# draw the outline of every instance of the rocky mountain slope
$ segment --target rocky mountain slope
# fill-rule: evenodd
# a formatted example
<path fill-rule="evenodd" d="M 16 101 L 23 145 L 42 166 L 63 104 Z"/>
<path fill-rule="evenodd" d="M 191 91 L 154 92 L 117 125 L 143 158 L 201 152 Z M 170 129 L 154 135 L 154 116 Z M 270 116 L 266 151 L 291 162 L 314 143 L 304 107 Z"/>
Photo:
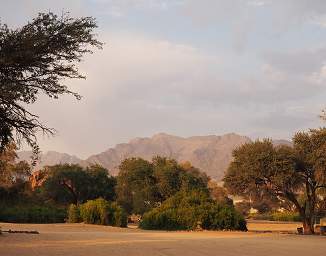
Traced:
<path fill-rule="evenodd" d="M 52 165 L 60 163 L 69 163 L 73 164 L 77 163 L 85 166 L 85 165 L 97 163 L 109 169 L 111 174 L 117 175 L 117 167 L 123 159 L 130 157 L 141 157 L 149 160 L 154 156 L 158 155 L 176 159 L 181 162 L 188 161 L 205 172 L 211 177 L 217 180 L 221 180 L 227 167 L 231 160 L 232 156 L 232 151 L 237 147 L 243 144 L 251 141 L 248 137 L 242 136 L 232 133 L 219 136 L 214 135 L 204 136 L 196 136 L 185 138 L 161 133 L 149 138 L 137 138 L 132 140 L 128 143 L 119 144 L 101 153 L 93 155 L 85 160 L 78 159 L 78 157 L 52 151 L 47 152 L 41 155 L 40 160 L 35 169 L 39 169 L 46 165 Z M 20 159 L 27 161 L 32 153 L 26 152 L 19 152 Z M 283 141 L 275 141 L 275 145 L 282 144 L 288 144 L 291 142 Z"/>
<path fill-rule="evenodd" d="M 187 161 L 191 162 L 193 165 L 199 168 L 213 178 L 220 180 L 223 176 L 226 169 L 231 159 L 233 149 L 244 143 L 249 142 L 250 138 L 231 133 L 221 136 L 209 135 L 211 136 L 196 136 L 187 138 L 179 137 L 161 133 L 149 138 L 137 138 L 132 140 L 128 143 L 118 144 L 115 148 L 111 148 L 106 151 L 90 157 L 85 160 L 90 163 L 97 163 L 101 164 L 116 174 L 117 170 L 116 168 L 123 159 L 134 156 L 141 157 L 148 160 L 157 155 L 173 158 L 180 162 Z"/>
<path fill-rule="evenodd" d="M 117 146 L 99 154 L 93 155 L 85 160 L 63 153 L 51 151 L 41 154 L 40 159 L 35 169 L 39 169 L 46 165 L 52 165 L 60 163 L 66 163 L 86 165 L 88 164 L 97 163 L 109 169 L 112 174 L 117 175 L 117 167 L 124 158 L 131 157 L 141 157 L 149 160 L 154 156 L 158 155 L 173 158 L 180 162 L 189 161 L 195 166 L 199 168 L 213 178 L 220 180 L 222 177 L 232 157 L 232 150 L 242 144 L 250 141 L 249 138 L 232 133 L 221 136 L 210 135 L 208 136 L 197 136 L 186 138 L 161 133 L 149 138 L 137 138 L 132 140 L 128 143 L 118 144 Z M 20 159 L 29 161 L 31 153 L 26 151 L 18 153 Z"/>
<path fill-rule="evenodd" d="M 36 170 L 38 170 L 45 166 L 51 166 L 51 165 L 67 163 L 72 164 L 83 164 L 83 160 L 73 155 L 70 155 L 66 153 L 62 153 L 54 151 L 47 151 L 49 152 L 41 153 L 38 162 L 37 160 L 37 164 L 35 167 Z M 24 160 L 28 162 L 31 162 L 32 151 L 19 151 L 18 154 L 19 160 Z"/>

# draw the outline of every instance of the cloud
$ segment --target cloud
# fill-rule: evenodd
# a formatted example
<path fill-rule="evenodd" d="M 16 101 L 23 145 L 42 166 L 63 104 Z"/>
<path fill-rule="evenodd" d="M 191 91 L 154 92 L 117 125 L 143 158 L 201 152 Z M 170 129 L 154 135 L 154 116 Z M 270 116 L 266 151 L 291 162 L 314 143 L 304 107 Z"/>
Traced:
<path fill-rule="evenodd" d="M 270 39 L 274 37 L 286 36 L 287 33 L 299 29 L 307 24 L 314 25 L 323 28 L 326 23 L 326 1 L 322 0 L 206 0 L 198 1 L 194 0 L 184 1 L 184 3 L 179 9 L 180 13 L 191 20 L 195 24 L 205 27 L 215 28 L 218 31 L 227 30 L 231 37 L 233 48 L 236 52 L 243 54 L 247 49 L 248 45 L 254 45 L 255 41 Z"/>
<path fill-rule="evenodd" d="M 80 103 L 68 97 L 50 104 L 46 98 L 32 108 L 44 119 L 49 121 L 48 125 L 57 128 L 59 135 L 51 140 L 51 147 L 75 153 L 77 148 L 80 155 L 85 156 L 93 152 L 97 152 L 134 137 L 149 136 L 160 131 L 186 136 L 196 134 L 219 133 L 233 131 L 254 136 L 270 134 L 285 137 L 289 130 L 294 131 L 316 123 L 318 111 L 323 107 L 316 104 L 305 111 L 297 111 L 298 106 L 305 108 L 311 105 L 310 99 L 325 94 L 325 87 L 305 77 L 293 75 L 293 67 L 285 68 L 279 65 L 286 56 L 279 55 L 264 59 L 261 70 L 257 70 L 255 75 L 244 74 L 226 77 L 222 68 L 226 56 L 212 55 L 193 46 L 139 36 L 113 33 L 102 38 L 106 43 L 104 50 L 89 57 L 80 69 L 88 76 L 87 81 L 75 81 L 69 86 L 84 96 Z M 49 140 L 42 142 L 43 149 L 49 149 Z M 309 71 L 310 75 L 319 70 L 320 66 L 316 64 L 314 69 Z M 293 58 L 294 63 L 298 60 Z"/>
<path fill-rule="evenodd" d="M 41 140 L 42 150 L 52 149 L 69 152 L 84 157 L 135 137 L 149 136 L 160 131 L 185 136 L 204 134 L 220 134 L 232 131 L 251 136 L 289 138 L 295 131 L 320 125 L 317 115 L 325 105 L 326 49 L 322 42 L 325 37 L 322 24 L 326 9 L 324 1 L 282 0 L 220 0 L 186 1 L 114 0 L 30 1 L 11 1 L 3 0 L 0 12 L 3 21 L 16 25 L 24 23 L 39 11 L 51 10 L 59 13 L 63 10 L 70 10 L 73 16 L 92 15 L 99 19 L 101 40 L 105 42 L 104 50 L 87 57 L 80 70 L 88 76 L 86 81 L 65 81 L 71 89 L 77 91 L 85 97 L 79 102 L 67 96 L 55 101 L 42 96 L 39 102 L 31 107 L 48 125 L 59 130 L 55 138 Z"/>
<path fill-rule="evenodd" d="M 326 58 L 326 47 L 314 49 L 305 49 L 297 50 L 293 51 L 289 50 L 286 52 L 268 51 L 270 52 L 265 53 L 263 57 L 266 62 L 273 67 L 281 72 L 286 73 L 298 75 L 308 75 L 313 73 L 321 68 L 325 62 Z"/>
<path fill-rule="evenodd" d="M 86 15 L 88 11 L 83 4 L 83 0 L 68 0 L 70 1 L 62 0 L 58 0 L 54 1 L 48 0 L 27 0 L 29 1 L 21 0 L 14 0 L 16 1 L 8 0 L 1 0 L 0 19 L 1 23 L 5 23 L 11 26 L 19 26 L 24 24 L 32 18 L 33 18 L 40 12 L 47 12 L 51 11 L 57 14 L 60 14 L 64 12 L 70 12 L 72 16 L 77 16 Z"/>

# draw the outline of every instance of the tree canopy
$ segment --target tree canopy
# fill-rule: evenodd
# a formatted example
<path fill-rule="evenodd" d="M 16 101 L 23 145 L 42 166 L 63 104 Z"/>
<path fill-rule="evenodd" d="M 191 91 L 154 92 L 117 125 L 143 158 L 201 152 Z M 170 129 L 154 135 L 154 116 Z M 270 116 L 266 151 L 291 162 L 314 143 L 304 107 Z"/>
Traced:
<path fill-rule="evenodd" d="M 162 202 L 173 195 L 180 190 L 187 191 L 195 189 L 207 190 L 208 177 L 197 169 L 188 163 L 183 165 L 178 163 L 174 160 L 163 157 L 153 157 L 152 162 L 139 158 L 129 158 L 124 160 L 119 167 L 120 171 L 117 177 L 117 185 L 116 189 L 117 193 L 117 201 L 130 213 L 142 214 L 147 211 L 157 206 Z"/>
<path fill-rule="evenodd" d="M 285 200 L 292 203 L 302 217 L 305 233 L 314 233 L 313 225 L 316 217 L 317 208 L 321 200 L 326 200 L 320 193 L 326 186 L 326 128 L 321 128 L 295 134 L 293 138 L 293 147 L 283 145 L 275 147 L 270 140 L 256 141 L 252 143 L 248 143 L 240 147 L 233 152 L 234 159 L 231 163 L 224 179 L 225 185 L 231 193 L 248 197 L 255 195 L 258 193 L 262 196 L 280 200 Z"/>
<path fill-rule="evenodd" d="M 97 26 L 95 20 L 90 17 L 73 18 L 69 17 L 68 13 L 58 16 L 50 12 L 51 13 L 41 13 L 29 23 L 19 28 L 13 29 L 9 28 L 6 24 L 0 24 L 0 150 L 4 149 L 6 145 L 13 141 L 19 144 L 22 140 L 26 142 L 34 148 L 37 148 L 36 137 L 36 131 L 42 131 L 49 134 L 53 134 L 54 130 L 45 126 L 39 121 L 39 117 L 26 109 L 26 106 L 35 102 L 42 93 L 52 98 L 57 98 L 63 94 L 71 94 L 80 100 L 80 95 L 70 90 L 67 86 L 63 84 L 63 79 L 86 78 L 79 73 L 76 63 L 80 62 L 85 53 L 92 53 L 89 47 L 101 48 L 101 44 L 97 39 L 93 31 Z"/>
<path fill-rule="evenodd" d="M 5 187 L 9 187 L 16 183 L 20 182 L 21 181 L 26 181 L 30 175 L 31 169 L 30 165 L 25 161 L 17 161 L 17 156 L 16 152 L 17 148 L 15 144 L 11 143 L 6 146 L 6 150 L 2 152 L 0 152 L 0 186 Z"/>
<path fill-rule="evenodd" d="M 16 152 L 17 148 L 14 143 L 11 143 L 6 146 L 4 151 L 0 151 L 0 202 L 9 202 L 13 203 L 15 200 L 23 198 L 22 194 L 24 193 L 27 182 L 31 172 L 31 168 L 29 164 L 25 161 L 18 161 Z"/>
<path fill-rule="evenodd" d="M 41 188 L 45 196 L 57 202 L 66 203 L 72 203 L 76 204 L 84 202 L 91 199 L 95 199 L 101 197 L 107 200 L 113 200 L 115 197 L 115 193 L 114 189 L 116 182 L 115 178 L 109 175 L 108 170 L 97 165 L 90 166 L 85 169 L 78 165 L 62 164 L 64 165 L 58 165 L 47 167 L 43 170 L 46 177 L 45 182 L 43 183 Z"/>

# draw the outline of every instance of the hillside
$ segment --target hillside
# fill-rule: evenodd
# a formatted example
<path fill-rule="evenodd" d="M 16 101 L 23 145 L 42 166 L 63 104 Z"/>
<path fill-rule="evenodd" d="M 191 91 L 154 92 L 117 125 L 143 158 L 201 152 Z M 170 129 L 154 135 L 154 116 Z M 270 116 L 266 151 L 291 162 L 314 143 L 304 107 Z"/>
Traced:
<path fill-rule="evenodd" d="M 77 157 L 73 155 L 70 155 L 66 153 L 62 153 L 54 151 L 47 151 L 49 152 L 41 153 L 35 169 L 38 170 L 45 166 L 51 166 L 51 165 L 67 163 L 72 164 L 82 164 L 84 160 L 82 160 Z M 24 160 L 28 162 L 32 161 L 31 160 L 32 152 L 30 151 L 21 151 L 17 153 L 20 160 Z"/>
<path fill-rule="evenodd" d="M 158 155 L 173 158 L 180 162 L 189 161 L 195 166 L 199 168 L 213 178 L 217 180 L 221 180 L 227 167 L 231 160 L 233 149 L 247 142 L 252 141 L 247 137 L 238 135 L 234 133 L 227 134 L 220 136 L 213 135 L 203 136 L 195 136 L 186 138 L 160 133 L 148 138 L 136 138 L 127 143 L 118 144 L 114 148 L 110 148 L 104 152 L 90 156 L 86 160 L 82 160 L 77 157 L 68 154 L 51 151 L 45 153 L 41 155 L 40 160 L 35 169 L 39 169 L 46 165 L 52 165 L 60 163 L 77 163 L 83 165 L 97 163 L 109 169 L 112 174 L 117 175 L 117 167 L 123 159 L 130 157 L 141 157 L 149 160 L 154 156 Z M 23 160 L 29 160 L 31 152 L 19 152 L 19 157 Z M 290 144 L 288 141 L 279 140 L 274 142 L 276 145 L 281 144 Z"/>
<path fill-rule="evenodd" d="M 221 136 L 209 135 L 211 136 L 197 136 L 186 138 L 161 133 L 149 138 L 137 138 L 132 140 L 128 143 L 118 144 L 115 148 L 111 148 L 102 153 L 89 157 L 86 161 L 90 163 L 97 163 L 101 164 L 116 174 L 117 172 L 116 168 L 123 159 L 134 156 L 141 157 L 149 160 L 154 156 L 158 155 L 173 158 L 180 162 L 189 161 L 195 166 L 199 168 L 213 178 L 220 180 L 223 176 L 225 170 L 230 162 L 233 149 L 242 144 L 251 140 L 249 138 L 232 133 Z"/>

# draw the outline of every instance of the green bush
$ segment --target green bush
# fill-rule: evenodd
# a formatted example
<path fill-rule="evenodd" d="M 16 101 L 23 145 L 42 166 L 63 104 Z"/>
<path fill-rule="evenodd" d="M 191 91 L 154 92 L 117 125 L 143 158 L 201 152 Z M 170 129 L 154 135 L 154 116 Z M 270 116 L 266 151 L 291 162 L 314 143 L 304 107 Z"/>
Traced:
<path fill-rule="evenodd" d="M 81 222 L 81 220 L 79 208 L 77 205 L 73 204 L 71 204 L 68 209 L 68 222 L 71 223 L 77 223 Z"/>
<path fill-rule="evenodd" d="M 80 205 L 80 214 L 83 221 L 88 224 L 99 224 L 104 225 L 108 224 L 107 221 L 108 203 L 106 200 L 102 199 L 98 199 L 94 200 L 90 200 L 85 203 Z"/>
<path fill-rule="evenodd" d="M 274 221 L 287 221 L 300 222 L 302 220 L 299 214 L 295 212 L 275 212 L 271 214 L 273 222 Z"/>
<path fill-rule="evenodd" d="M 85 203 L 80 205 L 79 208 L 80 216 L 81 220 L 88 224 L 113 225 L 111 226 L 126 227 L 127 225 L 127 216 L 123 209 L 115 203 L 109 202 L 101 198 L 94 200 L 90 200 Z"/>
<path fill-rule="evenodd" d="M 287 211 L 283 212 L 273 212 L 262 214 L 252 214 L 248 217 L 256 220 L 260 220 L 279 221 L 298 222 L 302 221 L 302 220 L 299 214 L 295 212 L 292 212 Z"/>
<path fill-rule="evenodd" d="M 128 217 L 125 211 L 116 203 L 112 203 L 110 208 L 113 213 L 112 216 L 112 223 L 109 224 L 111 225 L 121 227 L 127 227 L 127 223 Z M 110 217 L 109 221 L 111 219 Z"/>
<path fill-rule="evenodd" d="M 199 226 L 204 229 L 211 230 L 238 230 L 247 231 L 246 222 L 242 215 L 237 212 L 233 207 L 218 204 L 214 201 L 203 191 L 193 191 L 189 192 L 179 192 L 174 196 L 163 202 L 162 205 L 144 214 L 139 226 L 144 229 L 171 230 L 191 230 L 195 229 Z"/>
<path fill-rule="evenodd" d="M 16 206 L 14 207 L 5 207 L 0 210 L 0 221 L 6 222 L 19 223 L 64 223 L 66 216 L 66 209 L 60 208 L 41 206 Z"/>

